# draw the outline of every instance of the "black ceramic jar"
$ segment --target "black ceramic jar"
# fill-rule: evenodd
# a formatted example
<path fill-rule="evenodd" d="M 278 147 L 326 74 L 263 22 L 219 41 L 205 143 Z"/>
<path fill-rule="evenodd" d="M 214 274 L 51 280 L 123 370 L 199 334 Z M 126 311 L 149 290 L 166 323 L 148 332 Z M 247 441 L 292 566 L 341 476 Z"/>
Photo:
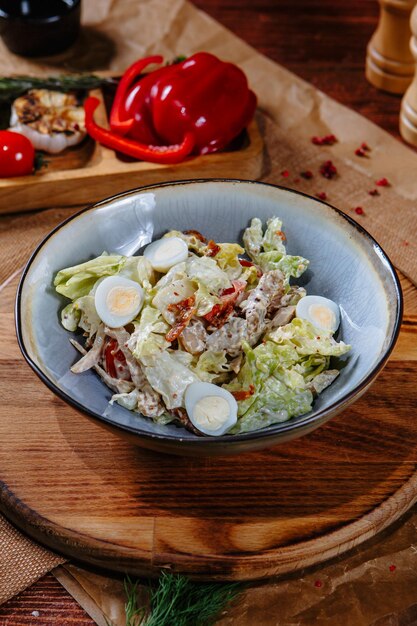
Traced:
<path fill-rule="evenodd" d="M 9 50 L 18 55 L 31 57 L 52 55 L 61 52 L 73 44 L 78 37 L 80 26 L 81 0 L 0 0 L 0 34 Z"/>

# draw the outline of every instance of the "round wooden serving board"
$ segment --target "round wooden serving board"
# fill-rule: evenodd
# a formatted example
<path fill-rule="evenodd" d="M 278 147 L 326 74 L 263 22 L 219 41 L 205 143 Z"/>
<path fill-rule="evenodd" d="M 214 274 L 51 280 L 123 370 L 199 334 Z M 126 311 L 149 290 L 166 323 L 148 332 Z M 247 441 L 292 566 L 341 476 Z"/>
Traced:
<path fill-rule="evenodd" d="M 0 302 L 1 336 L 0 373 L 0 508 L 10 520 L 40 542 L 64 554 L 91 564 L 139 575 L 156 575 L 162 567 L 203 579 L 255 579 L 288 572 L 326 560 L 370 538 L 404 513 L 417 499 L 416 459 L 417 455 L 417 291 L 404 279 L 406 305 L 405 318 L 400 338 L 391 360 L 368 393 L 348 410 L 309 436 L 266 451 L 231 457 L 197 459 L 163 456 L 132 446 L 76 412 L 48 390 L 25 363 L 16 343 L 12 311 L 17 279 L 4 283 Z"/>

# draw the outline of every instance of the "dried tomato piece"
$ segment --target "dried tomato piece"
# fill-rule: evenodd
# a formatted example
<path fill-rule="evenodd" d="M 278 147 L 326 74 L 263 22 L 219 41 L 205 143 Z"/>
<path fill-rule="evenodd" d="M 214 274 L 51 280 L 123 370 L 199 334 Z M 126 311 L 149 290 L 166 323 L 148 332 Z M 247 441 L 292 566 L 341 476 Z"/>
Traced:
<path fill-rule="evenodd" d="M 216 328 L 222 327 L 233 312 L 235 304 L 239 295 L 246 288 L 246 283 L 238 280 L 232 282 L 232 287 L 224 290 L 220 296 L 221 302 L 214 305 L 214 306 L 204 317 L 210 324 Z"/>
<path fill-rule="evenodd" d="M 326 200 L 327 198 L 327 194 L 324 192 L 318 192 L 316 195 L 316 197 L 322 200 Z"/>
<path fill-rule="evenodd" d="M 165 337 L 167 341 L 172 342 L 177 339 L 184 329 L 189 323 L 196 310 L 195 303 L 195 296 L 193 295 L 177 303 L 172 303 L 167 306 L 168 310 L 176 314 L 177 318 L 174 324 L 168 332 Z"/>
<path fill-rule="evenodd" d="M 314 178 L 312 177 L 314 176 L 312 171 L 308 170 L 304 171 L 303 171 L 300 173 L 301 177 L 307 180 Z"/>
<path fill-rule="evenodd" d="M 248 390 L 233 391 L 231 392 L 234 397 L 237 401 L 241 401 L 245 400 L 250 397 L 255 393 L 255 386 L 251 384 Z"/>
<path fill-rule="evenodd" d="M 191 229 L 183 231 L 185 235 L 192 235 L 196 237 L 197 239 L 203 243 L 207 243 L 207 239 L 198 231 L 196 230 Z"/>
<path fill-rule="evenodd" d="M 220 250 L 221 249 L 219 245 L 214 242 L 216 241 L 213 240 L 209 240 L 207 244 L 207 249 L 205 252 L 205 256 L 212 257 L 216 256 Z"/>

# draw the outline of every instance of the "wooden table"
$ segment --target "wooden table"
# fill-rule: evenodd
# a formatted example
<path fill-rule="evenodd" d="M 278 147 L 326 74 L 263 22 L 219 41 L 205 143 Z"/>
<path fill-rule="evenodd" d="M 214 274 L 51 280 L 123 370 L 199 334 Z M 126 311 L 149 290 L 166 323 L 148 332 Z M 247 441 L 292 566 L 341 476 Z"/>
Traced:
<path fill-rule="evenodd" d="M 397 137 L 400 98 L 377 91 L 366 82 L 364 74 L 365 52 L 366 46 L 377 22 L 378 6 L 376 0 L 351 0 L 347 2 L 335 2 L 331 0 L 300 0 L 296 3 L 289 0 L 195 0 L 195 4 L 219 21 L 260 51 L 297 74 L 342 103 L 353 108 Z M 63 626 L 69 625 L 86 626 L 95 624 L 51 575 L 47 575 L 27 590 L 0 608 L 0 623 L 15 626 L 34 623 L 38 626 L 56 625 Z M 32 615 L 34 610 L 40 611 L 39 618 Z"/>

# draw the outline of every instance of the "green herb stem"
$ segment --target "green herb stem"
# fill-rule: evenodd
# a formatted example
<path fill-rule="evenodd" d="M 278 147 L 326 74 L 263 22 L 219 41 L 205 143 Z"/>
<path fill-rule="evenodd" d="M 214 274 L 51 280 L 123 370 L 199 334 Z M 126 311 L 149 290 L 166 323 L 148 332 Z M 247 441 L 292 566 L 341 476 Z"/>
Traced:
<path fill-rule="evenodd" d="M 31 89 L 38 89 L 42 88 L 47 89 L 63 91 L 84 90 L 95 89 L 107 84 L 115 84 L 115 80 L 108 77 L 101 77 L 94 75 L 80 74 L 78 75 L 60 75 L 48 77 L 36 77 L 26 76 L 4 77 L 0 78 L 0 102 L 7 102 L 15 98 Z"/>

